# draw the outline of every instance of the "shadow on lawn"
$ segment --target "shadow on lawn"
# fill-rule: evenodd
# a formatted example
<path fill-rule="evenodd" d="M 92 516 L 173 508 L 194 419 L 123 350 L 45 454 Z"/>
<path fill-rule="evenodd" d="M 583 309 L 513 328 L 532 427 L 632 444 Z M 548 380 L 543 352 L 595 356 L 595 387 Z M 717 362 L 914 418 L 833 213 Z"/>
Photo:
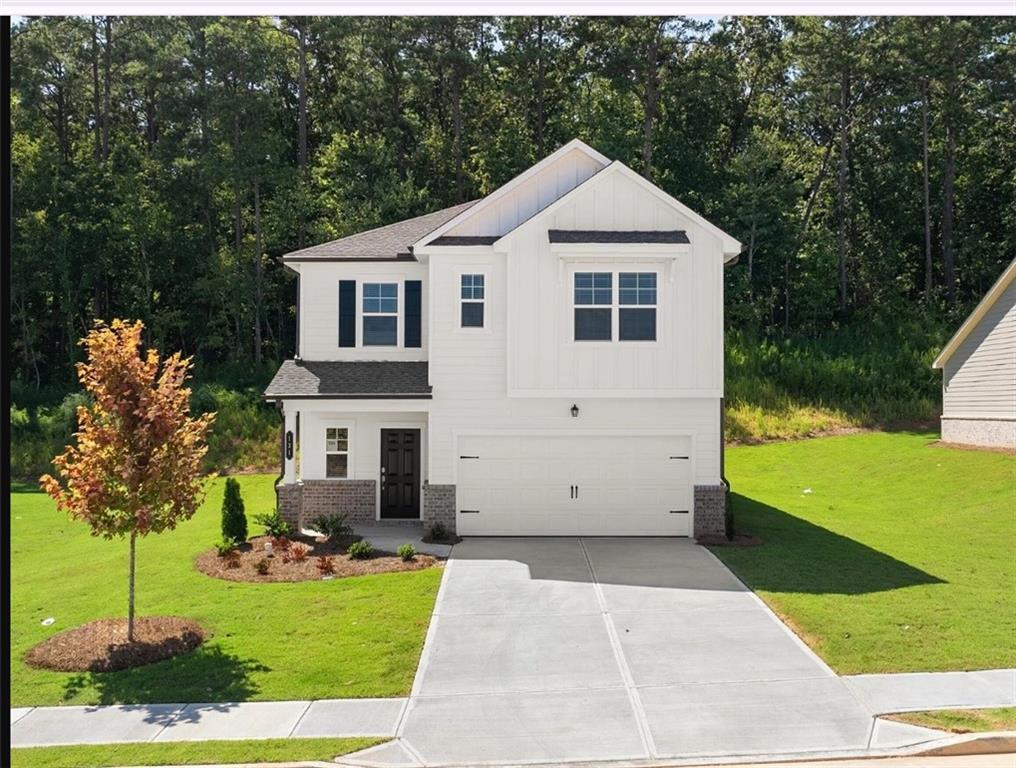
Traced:
<path fill-rule="evenodd" d="M 143 704 L 217 702 L 236 702 L 248 700 L 260 690 L 251 677 L 253 673 L 271 671 L 266 665 L 225 652 L 214 643 L 203 645 L 191 653 L 158 663 L 116 672 L 83 672 L 70 677 L 64 685 L 64 698 L 67 702 L 82 691 L 95 690 L 99 704 Z"/>
<path fill-rule="evenodd" d="M 716 551 L 752 589 L 788 593 L 859 595 L 921 585 L 947 583 L 941 579 L 861 543 L 751 498 L 732 492 L 731 497 L 737 526 L 759 536 L 764 543 L 761 547 L 737 550 L 720 548 Z"/>

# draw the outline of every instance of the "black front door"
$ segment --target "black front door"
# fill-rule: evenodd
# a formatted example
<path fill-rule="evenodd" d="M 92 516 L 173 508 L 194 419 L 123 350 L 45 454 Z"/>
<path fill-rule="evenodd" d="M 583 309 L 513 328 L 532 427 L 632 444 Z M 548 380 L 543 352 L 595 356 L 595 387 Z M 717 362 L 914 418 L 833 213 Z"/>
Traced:
<path fill-rule="evenodd" d="M 420 459 L 420 429 L 381 429 L 381 488 L 380 517 L 388 519 L 419 519 Z"/>

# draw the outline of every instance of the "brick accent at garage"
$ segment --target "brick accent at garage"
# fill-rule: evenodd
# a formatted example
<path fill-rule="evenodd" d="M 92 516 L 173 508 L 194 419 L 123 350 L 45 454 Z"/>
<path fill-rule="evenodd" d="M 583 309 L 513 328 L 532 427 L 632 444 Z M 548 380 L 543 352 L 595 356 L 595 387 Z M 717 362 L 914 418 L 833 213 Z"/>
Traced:
<path fill-rule="evenodd" d="M 694 536 L 699 536 L 705 534 L 714 534 L 723 535 L 725 530 L 726 487 L 722 485 L 697 485 L 694 489 Z"/>
<path fill-rule="evenodd" d="M 433 523 L 440 522 L 451 533 L 456 533 L 456 485 L 437 485 L 425 484 L 423 491 L 423 513 L 424 525 L 427 529 Z"/>
<path fill-rule="evenodd" d="M 344 513 L 349 523 L 375 523 L 375 480 L 306 480 L 294 484 L 277 486 L 278 510 L 287 521 L 301 529 L 310 525 L 319 517 L 327 514 Z"/>

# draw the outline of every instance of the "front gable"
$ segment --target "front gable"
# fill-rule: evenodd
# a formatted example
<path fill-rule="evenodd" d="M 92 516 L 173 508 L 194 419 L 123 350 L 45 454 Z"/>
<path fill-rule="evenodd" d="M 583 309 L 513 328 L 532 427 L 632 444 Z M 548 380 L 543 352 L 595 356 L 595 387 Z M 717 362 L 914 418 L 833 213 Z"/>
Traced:
<path fill-rule="evenodd" d="M 419 240 L 413 247 L 414 253 L 424 250 L 437 239 L 443 237 L 453 238 L 499 237 L 511 231 L 592 177 L 611 163 L 608 159 L 577 139 L 570 142 L 484 198 L 471 208 Z"/>

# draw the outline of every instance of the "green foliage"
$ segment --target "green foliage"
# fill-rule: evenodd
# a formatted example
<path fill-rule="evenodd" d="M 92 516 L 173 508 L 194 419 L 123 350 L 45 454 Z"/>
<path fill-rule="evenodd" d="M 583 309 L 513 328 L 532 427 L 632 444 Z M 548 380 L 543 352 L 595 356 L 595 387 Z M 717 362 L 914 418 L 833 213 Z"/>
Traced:
<path fill-rule="evenodd" d="M 224 540 L 231 541 L 237 544 L 246 541 L 248 533 L 247 522 L 239 484 L 236 478 L 226 478 L 221 514 L 221 528 Z"/>
<path fill-rule="evenodd" d="M 354 738 L 320 738 L 198 741 L 167 743 L 129 743 L 49 747 L 13 748 L 10 753 L 11 768 L 112 768 L 116 766 L 171 765 L 291 762 L 308 761 L 328 762 L 337 756 L 364 749 L 384 740 L 358 737 Z"/>
<path fill-rule="evenodd" d="M 398 546 L 396 553 L 403 561 L 412 561 L 416 554 L 415 548 L 411 543 L 406 543 Z"/>
<path fill-rule="evenodd" d="M 335 514 L 324 515 L 318 518 L 312 523 L 312 527 L 328 539 L 334 541 L 343 536 L 349 536 L 352 532 L 352 528 L 347 522 L 347 516 L 342 513 L 333 513 Z"/>
<path fill-rule="evenodd" d="M 237 551 L 237 542 L 230 538 L 224 538 L 215 544 L 216 553 L 221 557 L 225 557 Z"/>
<path fill-rule="evenodd" d="M 373 546 L 368 540 L 360 540 L 349 545 L 347 549 L 347 553 L 351 559 L 361 560 L 362 559 L 369 559 L 373 554 Z"/>
<path fill-rule="evenodd" d="M 275 538 L 289 535 L 291 531 L 291 526 L 281 515 L 276 508 L 271 511 L 254 515 L 254 521 L 258 524 L 263 526 L 265 535 Z"/>
<path fill-rule="evenodd" d="M 446 540 L 449 536 L 448 530 L 442 522 L 434 522 L 429 526 L 428 533 L 428 538 L 435 541 L 441 541 Z"/>

